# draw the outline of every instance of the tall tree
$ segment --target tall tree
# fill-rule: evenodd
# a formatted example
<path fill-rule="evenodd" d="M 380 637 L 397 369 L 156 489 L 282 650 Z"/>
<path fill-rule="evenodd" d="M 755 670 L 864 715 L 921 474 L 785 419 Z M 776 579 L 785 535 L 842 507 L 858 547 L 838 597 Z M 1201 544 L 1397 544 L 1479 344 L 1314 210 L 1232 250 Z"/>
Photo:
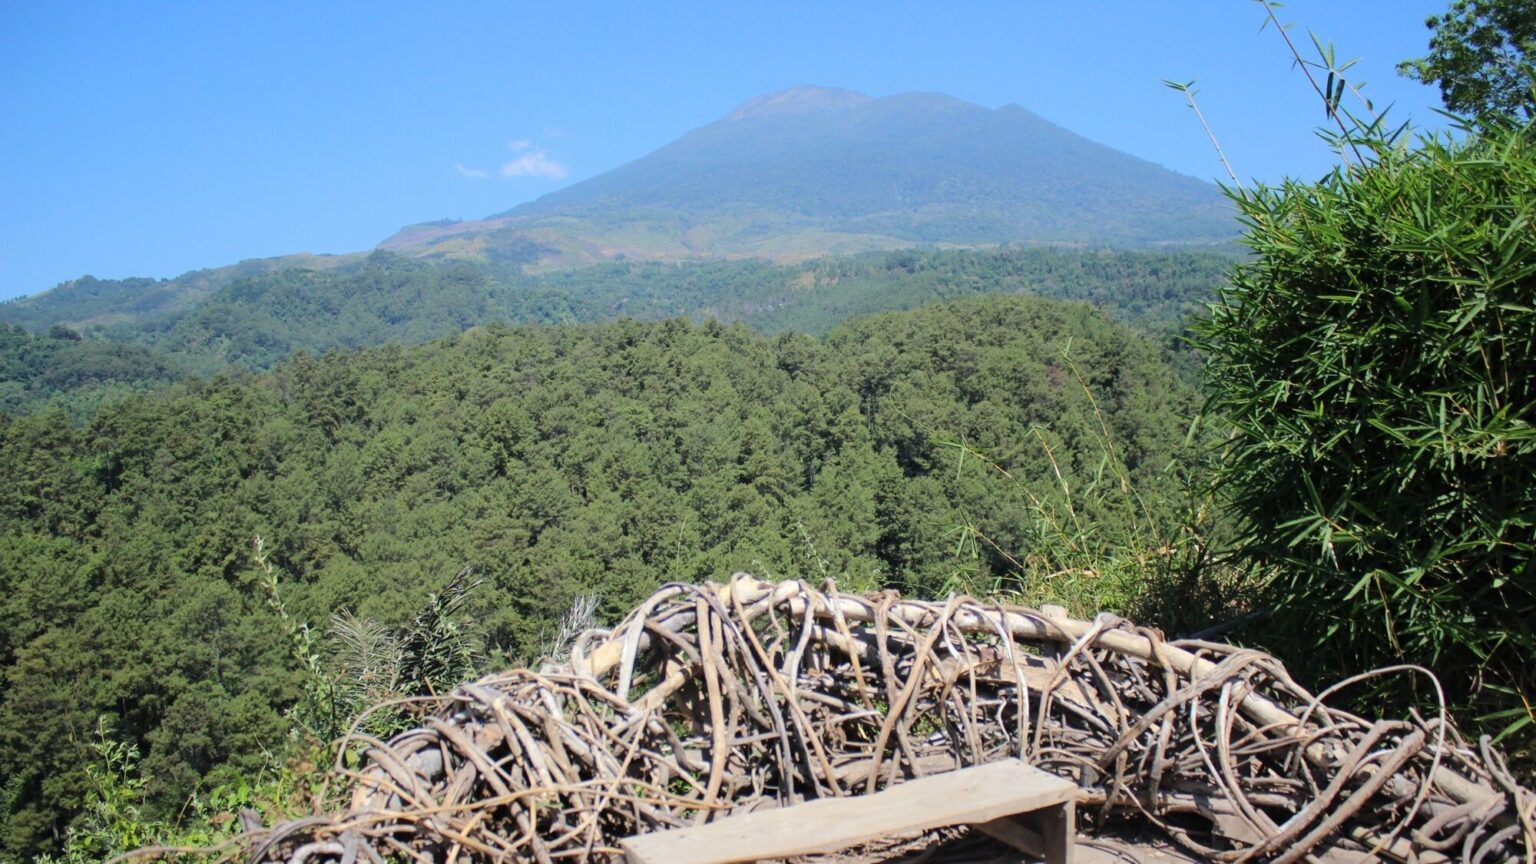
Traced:
<path fill-rule="evenodd" d="M 1475 118 L 1509 117 L 1527 120 L 1536 115 L 1536 100 L 1531 93 L 1536 74 L 1530 58 L 1536 51 L 1536 0 L 1457 0 L 1444 15 L 1428 17 L 1425 25 L 1433 31 L 1427 56 L 1399 63 L 1399 73 L 1419 81 L 1439 86 L 1444 103 L 1449 110 Z"/>

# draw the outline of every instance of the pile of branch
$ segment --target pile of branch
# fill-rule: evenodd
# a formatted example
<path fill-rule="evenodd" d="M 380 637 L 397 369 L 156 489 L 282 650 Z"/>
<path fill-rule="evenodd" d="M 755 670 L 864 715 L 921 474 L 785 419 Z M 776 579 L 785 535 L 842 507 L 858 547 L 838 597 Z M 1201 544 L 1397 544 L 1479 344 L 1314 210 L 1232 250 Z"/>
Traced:
<path fill-rule="evenodd" d="M 1533 860 L 1536 795 L 1518 785 L 1486 742 L 1471 746 L 1441 717 L 1370 720 L 1332 709 L 1294 682 L 1279 661 L 1263 653 L 1200 641 L 1166 642 L 1159 633 L 1104 615 L 1090 622 L 1069 619 L 1060 609 L 1031 610 L 956 598 L 943 602 L 913 602 L 889 593 L 854 598 L 798 582 L 766 583 L 740 573 L 726 585 L 666 585 L 611 631 L 590 631 L 577 639 L 566 662 L 491 676 L 456 690 L 424 725 L 383 742 L 353 734 L 341 747 L 367 746 L 361 770 L 342 773 L 354 793 L 344 812 L 290 822 L 248 836 L 251 862 L 556 861 L 618 860 L 620 838 L 807 799 L 864 794 L 918 776 L 1016 756 L 1077 783 L 1084 829 L 1128 819 L 1158 830 L 1193 854 L 1212 861 L 1359 861 L 1364 854 L 1405 862 Z"/>

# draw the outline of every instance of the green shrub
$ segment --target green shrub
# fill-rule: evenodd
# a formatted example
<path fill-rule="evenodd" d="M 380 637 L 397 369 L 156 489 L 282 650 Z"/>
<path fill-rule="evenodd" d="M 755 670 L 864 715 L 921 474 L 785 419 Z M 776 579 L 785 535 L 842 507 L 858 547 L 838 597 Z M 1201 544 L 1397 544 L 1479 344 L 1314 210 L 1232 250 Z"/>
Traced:
<path fill-rule="evenodd" d="M 1209 413 L 1231 425 L 1218 482 L 1243 525 L 1239 546 L 1246 557 L 1274 568 L 1279 631 L 1307 649 L 1301 672 L 1332 673 L 1403 660 L 1433 667 L 1456 698 L 1496 702 L 1502 726 L 1529 721 L 1529 707 L 1516 697 L 1536 680 L 1536 563 L 1533 527 L 1536 516 L 1536 301 L 1536 159 L 1530 129 L 1492 129 L 1461 141 L 1423 140 L 1410 149 L 1378 142 L 1369 164 L 1339 168 L 1321 181 L 1234 192 L 1255 257 L 1240 265 L 1196 337 L 1208 357 Z"/>

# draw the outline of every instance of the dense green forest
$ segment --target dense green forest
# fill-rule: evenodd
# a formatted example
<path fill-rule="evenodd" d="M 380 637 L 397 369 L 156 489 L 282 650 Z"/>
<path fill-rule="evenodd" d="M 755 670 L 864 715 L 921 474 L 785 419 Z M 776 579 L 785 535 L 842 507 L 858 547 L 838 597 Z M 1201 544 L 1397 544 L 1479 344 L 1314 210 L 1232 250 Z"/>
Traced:
<path fill-rule="evenodd" d="M 515 268 L 410 259 L 384 252 L 322 270 L 292 267 L 227 277 L 227 282 L 172 313 L 157 304 L 148 313 L 129 300 L 148 287 L 167 293 L 173 283 L 70 283 L 63 298 L 33 301 L 0 305 L 0 315 L 35 329 L 64 324 L 91 336 L 154 350 L 161 364 L 211 375 L 230 365 L 249 370 L 265 370 L 300 349 L 314 353 L 390 343 L 417 344 L 484 323 L 570 323 L 632 318 L 649 321 L 678 316 L 740 321 L 770 335 L 791 330 L 820 335 L 851 316 L 912 308 L 957 297 L 991 293 L 1018 293 L 1091 302 L 1119 319 L 1154 332 L 1170 347 L 1184 316 L 1213 295 L 1235 256 L 1214 252 L 1159 253 L 1008 248 L 996 250 L 911 250 L 787 265 L 750 261 L 674 264 L 623 262 L 529 276 Z M 6 404 L 15 411 L 50 393 L 22 393 Z"/>
<path fill-rule="evenodd" d="M 98 406 L 169 383 L 186 373 L 174 360 L 155 350 L 97 339 L 84 339 L 76 332 L 61 325 L 55 325 L 42 337 L 14 325 L 0 324 L 0 413 L 12 415 L 55 408 L 77 417 L 86 417 Z"/>
<path fill-rule="evenodd" d="M 195 790 L 261 772 L 305 681 L 253 556 L 253 538 L 264 536 L 286 613 L 323 629 L 339 609 L 396 626 L 467 565 L 484 581 L 468 595 L 465 615 L 489 663 L 530 657 L 574 596 L 593 592 L 610 618 L 664 581 L 717 579 L 737 569 L 933 594 L 968 585 L 994 590 L 1072 568 L 1062 549 L 1156 548 L 1179 520 L 1184 436 L 1198 396 L 1162 359 L 1159 346 L 1083 304 L 999 296 L 856 320 L 825 336 L 759 336 L 745 326 L 676 319 L 564 327 L 477 327 L 433 344 L 295 357 L 260 375 L 230 372 L 103 408 L 83 426 L 57 410 L 0 420 L 0 643 L 0 774 L 14 779 L 5 845 L 32 852 L 51 846 L 87 796 L 86 752 L 98 715 L 113 715 L 117 735 L 142 749 L 152 812 L 174 815 Z M 1129 605 L 1138 588 L 1127 582 L 1119 599 Z"/>

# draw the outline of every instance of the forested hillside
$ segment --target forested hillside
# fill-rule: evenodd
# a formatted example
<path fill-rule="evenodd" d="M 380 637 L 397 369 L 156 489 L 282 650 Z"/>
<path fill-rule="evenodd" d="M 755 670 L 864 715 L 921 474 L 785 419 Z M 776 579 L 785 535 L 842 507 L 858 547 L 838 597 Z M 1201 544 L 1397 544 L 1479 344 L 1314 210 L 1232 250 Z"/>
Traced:
<path fill-rule="evenodd" d="M 288 269 L 325 270 L 360 259 L 362 255 L 321 255 L 297 254 L 271 258 L 247 260 L 230 266 L 188 272 L 173 279 L 130 278 L 126 279 L 99 279 L 89 276 L 65 282 L 34 296 L 17 298 L 0 303 L 0 320 L 36 330 L 43 330 L 54 324 L 65 324 L 80 330 L 97 329 L 125 322 L 142 324 L 171 317 L 185 311 L 213 293 L 236 279 Z"/>
<path fill-rule="evenodd" d="M 143 347 L 81 337 L 77 332 L 57 324 L 45 336 L 35 335 L 17 326 L 0 323 L 0 415 L 55 408 L 76 417 L 85 417 L 102 404 L 168 383 L 184 374 L 183 368 L 162 353 Z"/>
<path fill-rule="evenodd" d="M 462 615 L 488 663 L 531 656 L 576 595 L 595 593 L 609 619 L 665 580 L 705 580 L 743 568 L 768 576 L 838 577 L 849 590 L 891 586 L 931 596 L 956 587 L 1015 588 L 1072 569 L 1064 550 L 1155 549 L 1177 519 L 1183 477 L 1178 458 L 1197 397 L 1160 357 L 1159 346 L 1084 304 L 998 296 L 855 320 L 819 339 L 681 319 L 567 327 L 477 327 L 430 345 L 293 357 L 262 375 L 229 373 L 105 407 L 82 427 L 57 410 L 0 421 L 0 776 L 9 777 L 3 844 L 24 854 L 50 846 L 86 796 L 85 752 L 100 714 L 116 718 L 116 735 L 142 748 L 150 814 L 173 819 L 193 791 L 259 773 L 291 725 L 306 679 L 251 543 L 265 537 L 283 611 L 323 632 L 337 611 L 399 625 L 466 565 L 479 575 Z M 1099 570 L 1098 597 L 1117 597 L 1111 572 Z"/>
<path fill-rule="evenodd" d="M 230 365 L 251 370 L 266 369 L 299 349 L 314 353 L 395 342 L 411 344 L 449 335 L 474 324 L 592 322 L 626 317 L 649 320 L 680 316 L 740 321 L 769 334 L 793 330 L 821 335 L 851 316 L 909 308 L 973 294 L 1016 293 L 1088 301 L 1120 320 L 1163 334 L 1175 331 L 1186 314 L 1214 294 L 1236 257 L 1216 252 L 1125 252 L 1006 248 L 983 251 L 908 250 L 787 265 L 750 261 L 674 264 L 623 262 L 529 276 L 514 268 L 455 262 L 425 262 L 383 252 L 325 270 L 289 268 L 240 277 L 176 313 L 137 313 L 131 305 L 103 306 L 100 297 L 132 297 L 133 279 L 91 294 L 92 301 L 70 301 L 75 285 L 49 304 L 0 304 L 0 316 L 44 328 L 57 324 L 82 328 L 87 334 L 155 349 L 190 369 L 210 375 Z"/>

